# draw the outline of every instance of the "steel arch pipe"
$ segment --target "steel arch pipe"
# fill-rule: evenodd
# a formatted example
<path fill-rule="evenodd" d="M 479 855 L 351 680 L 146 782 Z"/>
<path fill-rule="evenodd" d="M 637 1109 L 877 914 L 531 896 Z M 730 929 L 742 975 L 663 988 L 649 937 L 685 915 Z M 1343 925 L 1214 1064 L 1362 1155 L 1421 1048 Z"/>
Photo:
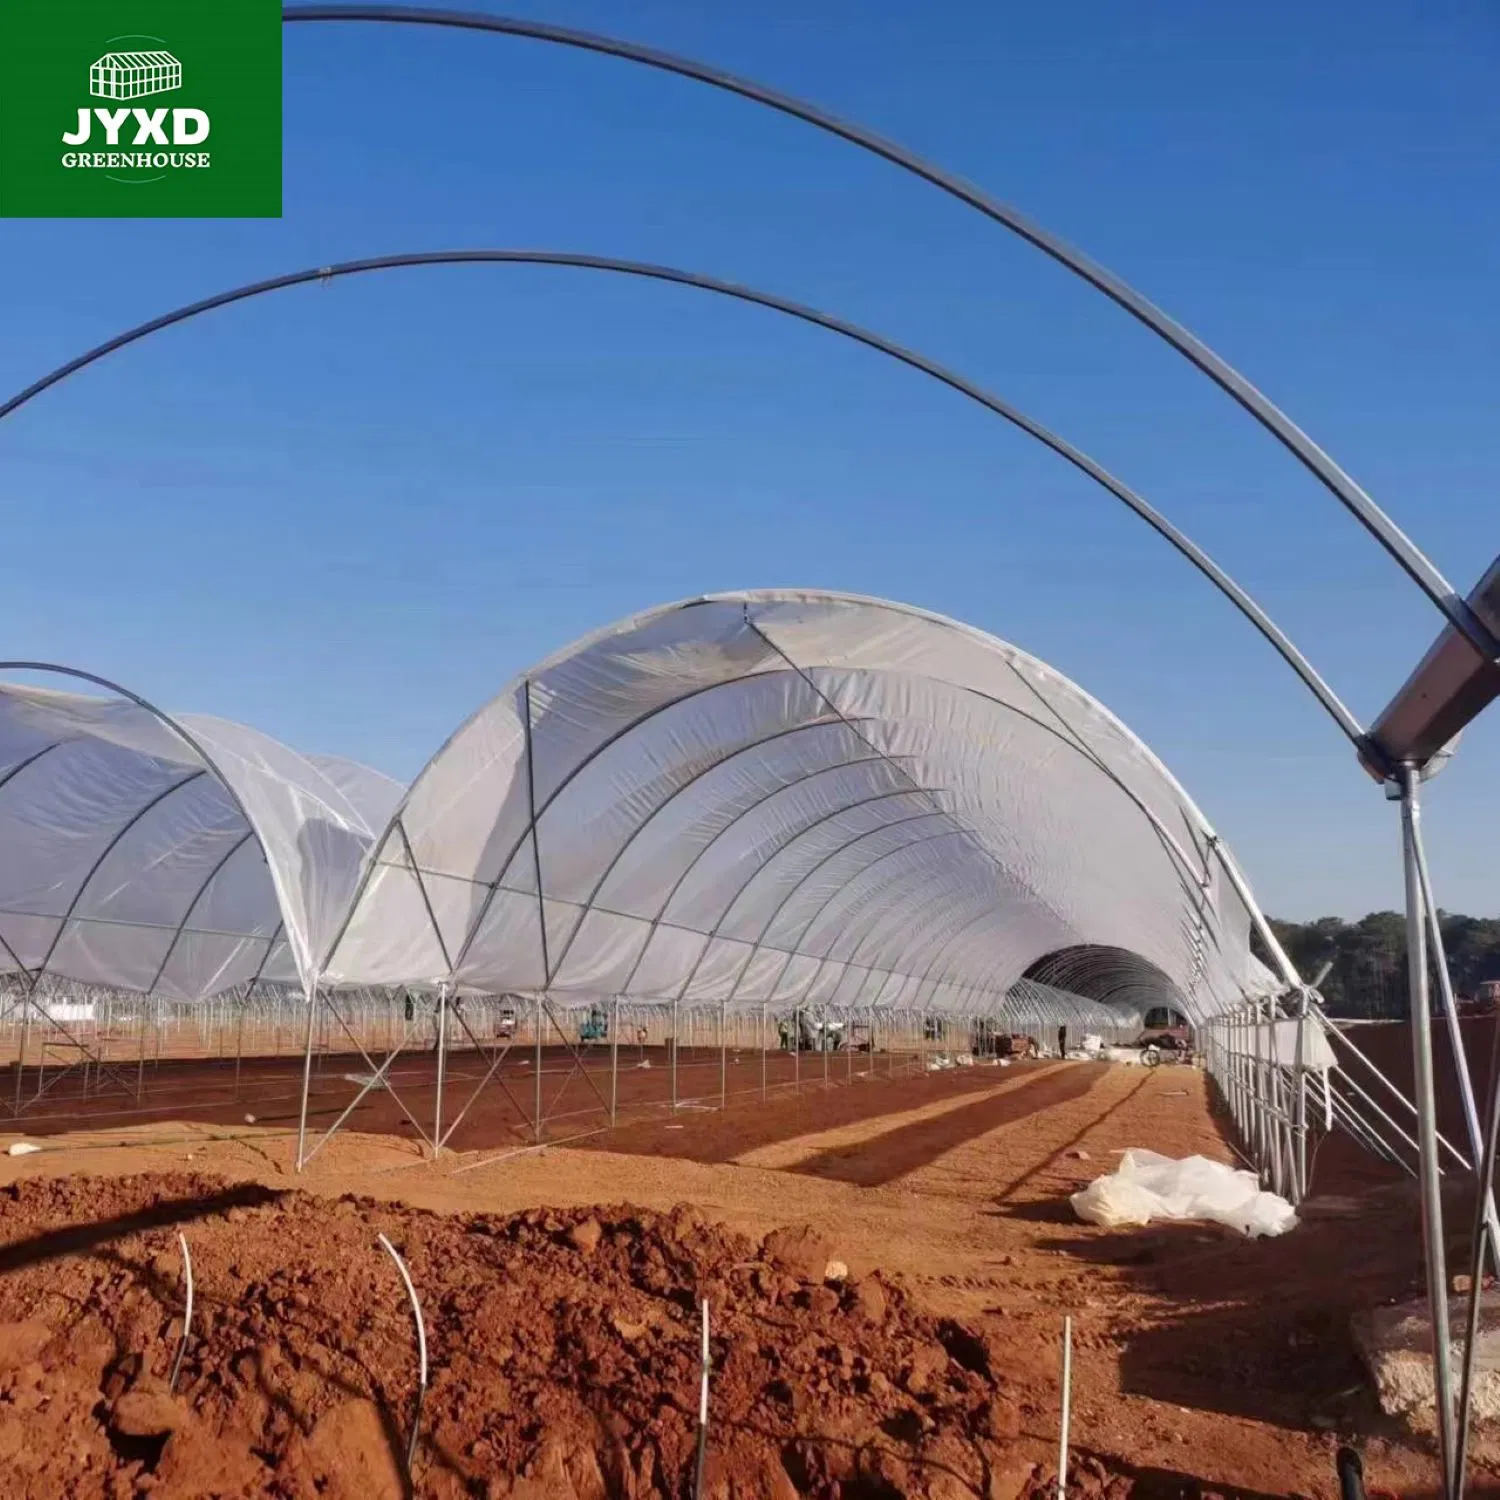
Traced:
<path fill-rule="evenodd" d="M 180 307 L 115 336 L 61 365 L 0 405 L 2 420 L 50 388 L 109 355 L 168 328 L 226 306 L 299 285 L 388 270 L 463 264 L 522 264 L 603 272 L 689 287 L 774 311 L 849 339 L 924 374 L 980 404 L 1059 456 L 1123 503 L 1193 565 L 1250 621 L 1318 700 L 1358 752 L 1381 763 L 1382 755 L 1349 709 L 1262 607 L 1202 549 L 1139 495 L 1085 453 L 1008 402 L 956 372 L 877 333 L 803 304 L 741 284 L 658 264 L 584 253 L 523 249 L 474 249 L 407 253 L 358 259 L 294 272 L 246 284 Z"/>
<path fill-rule="evenodd" d="M 1425 555 L 1344 469 L 1241 373 L 1124 280 L 1018 210 L 986 194 L 980 188 L 877 133 L 807 102 L 714 66 L 622 39 L 532 20 L 471 11 L 433 9 L 403 5 L 291 4 L 283 6 L 283 22 L 359 22 L 431 26 L 515 36 L 613 57 L 700 82 L 790 116 L 859 147 L 925 181 L 987 216 L 1092 286 L 1174 348 L 1278 439 L 1336 498 L 1379 543 L 1475 649 L 1488 659 L 1500 659 L 1500 640 Z"/>

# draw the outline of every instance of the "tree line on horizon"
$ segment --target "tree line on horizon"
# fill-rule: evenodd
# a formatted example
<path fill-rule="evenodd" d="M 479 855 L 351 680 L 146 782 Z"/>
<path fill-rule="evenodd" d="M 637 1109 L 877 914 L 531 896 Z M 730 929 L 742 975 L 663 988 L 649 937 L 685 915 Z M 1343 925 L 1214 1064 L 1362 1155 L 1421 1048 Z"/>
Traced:
<path fill-rule="evenodd" d="M 1271 928 L 1301 975 L 1310 982 L 1327 962 L 1331 967 L 1319 986 L 1329 1014 L 1348 1017 L 1398 1017 L 1408 1013 L 1405 923 L 1404 915 L 1390 911 L 1372 913 L 1352 922 L 1333 916 L 1298 923 L 1270 918 Z M 1439 920 L 1454 990 L 1460 999 L 1472 997 L 1481 981 L 1500 978 L 1500 919 L 1473 917 L 1439 910 Z M 1268 957 L 1255 946 L 1263 961 Z"/>

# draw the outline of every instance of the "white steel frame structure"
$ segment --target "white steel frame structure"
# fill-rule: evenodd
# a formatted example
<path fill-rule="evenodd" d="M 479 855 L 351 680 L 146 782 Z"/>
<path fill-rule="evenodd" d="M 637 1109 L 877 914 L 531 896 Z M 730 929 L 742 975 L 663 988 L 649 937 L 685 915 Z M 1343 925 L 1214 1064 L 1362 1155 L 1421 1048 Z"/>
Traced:
<path fill-rule="evenodd" d="M 488 1081 L 510 1046 L 486 1049 L 455 1000 L 511 994 L 528 1010 L 534 1047 L 550 1032 L 571 1046 L 558 1013 L 606 1004 L 615 1019 L 656 1014 L 673 1042 L 672 1103 L 678 1100 L 675 1045 L 684 1021 L 753 1030 L 764 1050 L 768 1018 L 814 1018 L 913 1038 L 913 1051 L 962 1050 L 977 1027 L 1130 1034 L 1151 1002 L 1176 1005 L 1198 1023 L 1284 988 L 1250 953 L 1250 933 L 1265 923 L 1215 832 L 1157 758 L 1094 699 L 1025 652 L 951 620 L 885 601 L 816 591 L 762 591 L 687 599 L 619 622 L 541 662 L 465 722 L 407 790 L 352 763 L 302 756 L 240 725 L 164 713 L 116 688 L 114 699 L 0 684 L 0 943 L 17 1005 L 56 1025 L 47 997 L 100 987 L 192 1003 L 300 988 L 306 1022 L 299 1158 L 304 1158 L 314 1036 L 330 1017 L 371 1067 L 360 1089 L 395 1089 L 391 1067 L 413 1032 L 437 1026 L 437 1106 L 431 1128 L 407 1115 L 434 1150 L 449 1141 L 464 1109 L 444 1115 L 443 1064 L 453 1044 L 489 1055 Z M 423 1015 L 377 1063 L 347 1016 L 368 995 L 420 995 Z M 1075 991 L 1025 978 L 1041 958 L 1062 951 Z"/>

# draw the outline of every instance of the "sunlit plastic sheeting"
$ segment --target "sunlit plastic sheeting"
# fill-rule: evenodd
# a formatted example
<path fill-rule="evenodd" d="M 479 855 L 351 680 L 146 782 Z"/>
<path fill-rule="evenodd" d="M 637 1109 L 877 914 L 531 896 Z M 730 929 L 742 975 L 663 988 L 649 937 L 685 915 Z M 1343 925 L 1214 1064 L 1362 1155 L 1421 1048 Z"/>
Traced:
<path fill-rule="evenodd" d="M 7 968 L 192 1000 L 259 978 L 283 980 L 298 976 L 346 911 L 364 854 L 396 806 L 399 785 L 365 768 L 327 759 L 315 764 L 254 730 L 213 718 L 186 716 L 172 722 L 133 702 L 0 683 L 0 954 Z"/>
<path fill-rule="evenodd" d="M 1250 916 L 1222 874 L 1205 820 L 1151 752 L 1081 689 L 1015 648 L 951 621 L 881 601 L 815 592 L 715 595 L 635 616 L 545 660 L 464 724 L 411 787 L 325 971 L 337 983 L 425 983 L 734 1005 L 814 1003 L 944 1010 L 998 1004 L 1038 957 L 1082 944 L 1128 951 L 1149 966 L 1155 995 L 1202 1017 L 1234 1004 L 1259 976 L 1248 947 Z"/>

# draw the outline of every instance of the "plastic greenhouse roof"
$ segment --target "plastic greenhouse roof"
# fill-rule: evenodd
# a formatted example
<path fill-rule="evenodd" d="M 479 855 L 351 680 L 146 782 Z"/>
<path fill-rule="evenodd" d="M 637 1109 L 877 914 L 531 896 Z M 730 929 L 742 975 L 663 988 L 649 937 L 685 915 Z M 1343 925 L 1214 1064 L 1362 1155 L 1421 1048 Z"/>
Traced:
<path fill-rule="evenodd" d="M 256 980 L 552 994 L 565 1005 L 614 994 L 639 1002 L 1002 1014 L 1008 993 L 1039 959 L 1077 948 L 1115 955 L 1091 976 L 1067 964 L 1036 976 L 1134 1012 L 1156 997 L 1201 1018 L 1276 985 L 1249 951 L 1251 914 L 1224 873 L 1225 853 L 1187 795 L 1141 741 L 1079 687 L 1017 648 L 951 620 L 885 601 L 811 591 L 710 595 L 643 612 L 573 644 L 521 676 L 458 729 L 408 789 L 352 761 L 301 755 L 258 731 L 215 718 L 161 715 L 143 703 L 0 684 L 0 966 L 193 1000 Z"/>
<path fill-rule="evenodd" d="M 1249 953 L 1250 914 L 1225 876 L 1210 826 L 1147 747 L 1076 685 L 1017 648 L 951 620 L 880 600 L 818 592 L 774 591 L 705 596 L 638 614 L 572 645 L 519 678 L 457 730 L 408 790 L 365 875 L 348 921 L 320 969 L 334 983 L 410 983 L 715 1004 L 979 1011 L 999 1007 L 1013 984 L 1041 956 L 1081 944 L 1126 949 L 1161 971 L 1168 999 L 1201 1018 L 1265 988 L 1266 973 Z"/>
<path fill-rule="evenodd" d="M 400 784 L 351 761 L 304 757 L 254 729 L 202 715 L 167 720 L 137 703 L 0 683 L 0 966 L 193 1000 L 254 980 L 295 978 L 321 948 L 353 892 L 360 864 L 400 797 Z"/>

